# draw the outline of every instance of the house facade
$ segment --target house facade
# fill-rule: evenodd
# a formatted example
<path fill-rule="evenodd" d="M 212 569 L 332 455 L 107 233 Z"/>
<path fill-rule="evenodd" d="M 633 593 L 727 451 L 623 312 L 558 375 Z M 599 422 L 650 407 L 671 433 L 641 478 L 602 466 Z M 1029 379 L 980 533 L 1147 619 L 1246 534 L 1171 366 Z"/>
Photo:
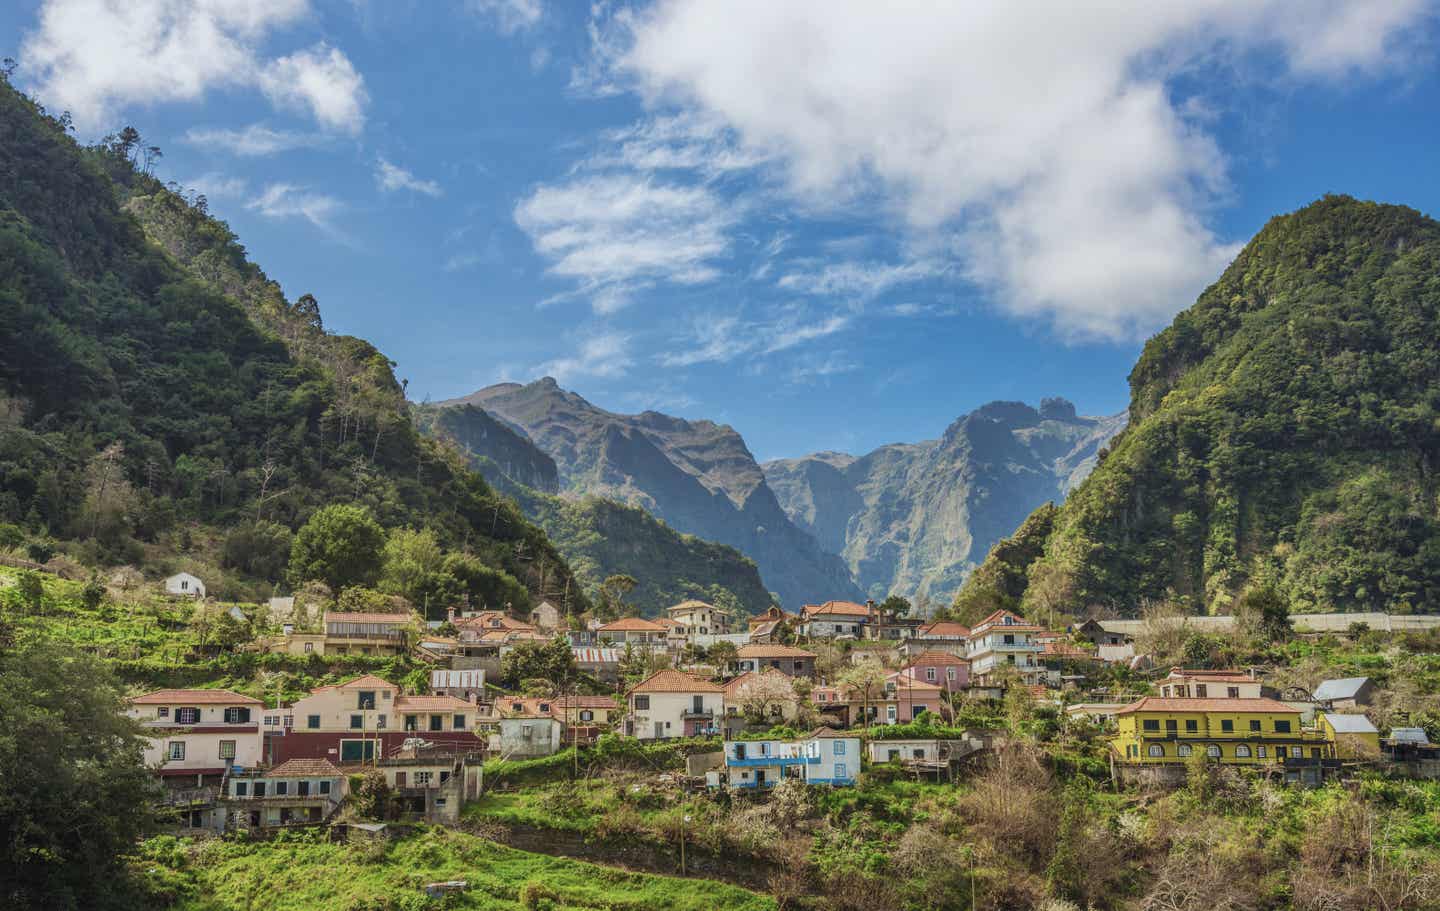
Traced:
<path fill-rule="evenodd" d="M 407 632 L 416 622 L 416 615 L 405 613 L 327 612 L 323 619 L 325 630 L 324 653 L 328 655 L 345 655 L 349 654 L 387 656 L 395 656 L 405 653 L 407 646 Z"/>
<path fill-rule="evenodd" d="M 561 748 L 565 725 L 551 714 L 521 714 L 500 718 L 499 723 L 499 732 L 490 738 L 490 749 L 504 759 L 534 758 L 552 755 Z"/>
<path fill-rule="evenodd" d="M 971 630 L 966 652 L 972 678 L 984 685 L 990 685 L 1000 667 L 1012 668 L 1025 685 L 1039 685 L 1043 680 L 1046 670 L 1040 655 L 1043 647 L 1036 641 L 1036 635 L 1045 631 L 1042 627 L 1029 623 L 1011 611 L 1000 610 L 991 614 Z"/>
<path fill-rule="evenodd" d="M 724 752 L 724 782 L 718 773 L 710 773 L 706 781 L 714 788 L 724 783 L 733 788 L 762 789 L 773 787 L 785 779 L 797 779 L 813 785 L 825 784 L 843 786 L 854 785 L 861 764 L 860 738 L 826 728 L 821 728 L 798 740 L 738 740 L 726 742 Z"/>
<path fill-rule="evenodd" d="M 202 580 L 192 574 L 185 572 L 181 572 L 166 578 L 163 583 L 166 594 L 173 597 L 187 597 L 201 599 L 206 598 L 206 589 Z"/>
<path fill-rule="evenodd" d="M 553 633 L 561 629 L 564 619 L 564 615 L 559 608 L 547 600 L 543 600 L 529 613 L 529 621 L 531 625 L 544 632 Z"/>
<path fill-rule="evenodd" d="M 433 696 L 449 696 L 469 702 L 476 703 L 486 701 L 486 673 L 483 668 L 465 669 L 441 669 L 430 671 L 430 691 Z"/>
<path fill-rule="evenodd" d="M 943 692 L 952 694 L 963 690 L 969 686 L 970 672 L 970 662 L 966 659 L 946 652 L 935 650 L 926 650 L 915 656 L 901 669 L 900 674 L 907 679 L 939 686 Z"/>
<path fill-rule="evenodd" d="M 283 762 L 293 758 L 327 759 L 338 764 L 373 762 L 398 750 L 409 739 L 422 739 L 430 743 L 450 745 L 458 749 L 479 749 L 482 743 L 474 731 L 481 710 L 477 705 L 452 696 L 406 696 L 398 687 L 370 674 L 339 685 L 319 687 L 288 708 L 283 732 L 272 737 L 270 747 L 274 761 Z"/>
<path fill-rule="evenodd" d="M 769 668 L 793 677 L 814 677 L 816 653 L 795 647 L 777 644 L 748 644 L 737 649 L 737 658 L 733 665 L 737 672 L 754 672 Z"/>
<path fill-rule="evenodd" d="M 729 611 L 699 600 L 687 600 L 666 609 L 668 617 L 679 625 L 683 635 L 688 638 L 693 635 L 720 635 L 731 632 L 731 617 Z"/>
<path fill-rule="evenodd" d="M 872 606 L 834 600 L 815 605 L 803 605 L 797 629 L 801 635 L 816 639 L 851 638 L 864 638 L 867 634 L 867 629 L 877 618 L 877 612 Z"/>
<path fill-rule="evenodd" d="M 1235 698 L 1256 699 L 1265 695 L 1261 681 L 1250 673 L 1237 670 L 1190 670 L 1174 667 L 1157 685 L 1161 696 L 1167 698 Z"/>
<path fill-rule="evenodd" d="M 224 803 L 225 829 L 265 829 L 298 825 L 318 825 L 329 819 L 348 792 L 348 778 L 341 769 L 325 759 L 298 759 L 288 761 L 268 770 L 256 769 L 233 775 L 228 779 Z"/>
<path fill-rule="evenodd" d="M 1301 710 L 1269 698 L 1157 697 L 1143 697 L 1116 712 L 1117 735 L 1111 740 L 1112 754 L 1117 762 L 1132 765 L 1182 764 L 1198 752 L 1211 760 L 1226 765 L 1257 766 L 1283 764 L 1288 760 L 1334 758 L 1334 739 L 1322 731 L 1301 728 Z"/>
<path fill-rule="evenodd" d="M 716 732 L 724 713 L 724 689 L 717 684 L 671 669 L 659 670 L 628 691 L 625 733 L 642 740 L 647 740 L 694 736 Z"/>
<path fill-rule="evenodd" d="M 140 722 L 148 739 L 143 758 L 146 765 L 152 767 L 173 786 L 203 786 L 217 782 L 233 767 L 254 767 L 263 761 L 263 737 L 261 731 L 262 701 L 226 690 L 170 689 L 156 691 L 128 699 L 126 713 Z"/>
<path fill-rule="evenodd" d="M 597 641 L 617 645 L 629 644 L 654 648 L 662 648 L 666 646 L 669 627 L 663 624 L 636 617 L 618 619 L 602 625 L 595 630 Z"/>
<path fill-rule="evenodd" d="M 1374 760 L 1379 758 L 1381 750 L 1379 731 L 1365 715 L 1356 713 L 1319 712 L 1316 716 L 1317 728 L 1333 741 L 1337 758 L 1355 760 Z"/>

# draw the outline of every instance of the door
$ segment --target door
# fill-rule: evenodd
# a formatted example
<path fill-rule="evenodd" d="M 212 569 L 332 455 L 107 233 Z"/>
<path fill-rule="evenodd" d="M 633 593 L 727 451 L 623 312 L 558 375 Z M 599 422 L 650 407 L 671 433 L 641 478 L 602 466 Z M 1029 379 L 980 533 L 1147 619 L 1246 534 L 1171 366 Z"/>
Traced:
<path fill-rule="evenodd" d="M 404 771 L 397 771 L 395 775 L 395 783 L 397 788 L 402 788 L 406 787 L 407 777 L 407 773 Z"/>
<path fill-rule="evenodd" d="M 657 739 L 662 739 L 664 736 L 664 731 L 663 722 L 655 721 L 653 727 L 654 727 L 653 736 Z"/>
<path fill-rule="evenodd" d="M 756 782 L 757 788 L 764 787 L 766 782 L 766 772 L 763 768 L 756 770 Z"/>

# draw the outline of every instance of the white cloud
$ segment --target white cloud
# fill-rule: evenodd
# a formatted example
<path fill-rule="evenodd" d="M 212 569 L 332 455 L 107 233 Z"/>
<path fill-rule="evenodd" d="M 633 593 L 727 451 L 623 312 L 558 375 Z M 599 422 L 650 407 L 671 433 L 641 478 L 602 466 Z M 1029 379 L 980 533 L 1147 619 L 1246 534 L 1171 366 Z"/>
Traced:
<path fill-rule="evenodd" d="M 120 109 L 129 105 L 200 101 L 211 89 L 260 87 L 280 105 L 301 105 L 326 126 L 353 131 L 363 119 L 358 113 L 365 103 L 360 77 L 343 53 L 323 46 L 274 61 L 265 60 L 259 49 L 274 31 L 296 24 L 311 13 L 307 0 L 42 0 L 36 28 L 26 34 L 21 45 L 22 75 L 50 109 L 71 111 L 82 131 L 98 131 L 112 127 Z"/>
<path fill-rule="evenodd" d="M 324 141 L 324 137 L 317 134 L 275 129 L 263 124 L 255 123 L 240 129 L 218 128 L 191 128 L 184 134 L 184 140 L 187 144 L 215 148 L 245 157 L 262 157 L 294 149 L 312 146 Z"/>
<path fill-rule="evenodd" d="M 248 192 L 248 183 L 242 178 L 229 176 L 216 172 L 207 172 L 182 184 L 199 194 L 206 196 L 208 200 L 223 199 L 237 199 L 245 197 Z"/>
<path fill-rule="evenodd" d="M 935 278 L 945 273 L 946 269 L 941 263 L 929 261 L 915 261 L 896 264 L 872 262 L 845 262 L 829 264 L 817 271 L 789 273 L 779 278 L 776 284 L 781 288 L 815 295 L 844 296 L 868 299 L 876 297 L 896 286 Z"/>
<path fill-rule="evenodd" d="M 322 42 L 312 47 L 278 59 L 266 66 L 259 76 L 260 89 L 277 107 L 308 112 L 324 127 L 353 135 L 359 133 L 364 123 L 364 107 L 369 102 L 363 79 L 343 52 Z"/>
<path fill-rule="evenodd" d="M 558 184 L 542 185 L 516 206 L 514 217 L 540 254 L 551 261 L 551 273 L 580 281 L 579 291 L 561 297 L 585 296 L 598 313 L 611 313 L 627 305 L 633 290 L 659 282 L 683 285 L 697 285 L 717 278 L 716 261 L 726 254 L 730 244 L 729 231 L 740 213 L 705 187 L 653 181 L 632 173 L 585 176 Z"/>
<path fill-rule="evenodd" d="M 607 131 L 603 136 L 608 146 L 581 164 L 587 168 L 622 167 L 648 173 L 671 170 L 695 171 L 711 178 L 737 171 L 752 169 L 766 161 L 767 155 L 741 146 L 734 132 L 718 117 L 692 114 L 678 114 L 643 119 L 627 127 Z"/>
<path fill-rule="evenodd" d="M 390 192 L 401 190 L 408 190 L 437 198 L 443 195 L 443 191 L 439 184 L 432 180 L 418 178 L 409 171 L 382 158 L 378 160 L 375 177 L 381 191 Z"/>
<path fill-rule="evenodd" d="M 686 367 L 706 363 L 728 363 L 744 356 L 759 357 L 785 351 L 811 341 L 841 332 L 852 324 L 852 316 L 845 314 L 837 314 L 816 318 L 801 310 L 793 310 L 773 320 L 745 320 L 729 314 L 701 314 L 694 319 L 688 333 L 677 340 L 673 348 L 656 356 L 655 361 L 664 367 Z"/>
<path fill-rule="evenodd" d="M 1407 60 L 1409 35 L 1430 14 L 1428 0 L 1194 0 L 1184 3 L 1063 4 L 1001 0 L 904 5 L 828 0 L 737 0 L 724 4 L 676 0 L 637 14 L 595 16 L 594 64 L 605 74 L 587 73 L 587 85 L 624 85 L 692 122 L 722 121 L 737 147 L 776 165 L 793 197 L 807 206 L 864 203 L 903 220 L 913 234 L 947 239 L 966 276 L 990 289 L 997 304 L 1014 315 L 1046 321 L 1067 337 L 1129 338 L 1145 334 L 1189 302 L 1235 252 L 1210 226 L 1209 213 L 1226 198 L 1228 159 L 1190 98 L 1176 98 L 1172 82 L 1179 73 L 1200 74 L 1201 94 L 1258 59 L 1293 82 L 1349 79 Z M 688 147 L 648 142 L 635 147 L 656 168 Z M 835 274 L 830 280 L 864 283 L 863 276 Z"/>
<path fill-rule="evenodd" d="M 259 196 L 247 203 L 246 208 L 270 218 L 304 218 L 316 226 L 330 232 L 334 232 L 333 218 L 342 208 L 340 201 L 334 197 L 310 191 L 302 187 L 284 183 L 266 185 Z"/>
<path fill-rule="evenodd" d="M 631 340 L 629 335 L 616 331 L 606 331 L 590 336 L 581 343 L 575 354 L 545 362 L 535 368 L 536 372 L 554 377 L 557 381 L 564 383 L 577 377 L 610 378 L 622 376 L 635 364 L 630 352 Z"/>
<path fill-rule="evenodd" d="M 843 352 L 833 352 L 821 360 L 805 359 L 797 361 L 789 370 L 790 381 L 797 384 L 812 385 L 831 377 L 860 370 L 860 365 L 846 357 Z"/>
<path fill-rule="evenodd" d="M 543 15 L 544 10 L 541 0 L 466 0 L 466 8 L 478 15 L 493 19 L 501 32 L 508 34 L 531 28 L 538 24 Z"/>

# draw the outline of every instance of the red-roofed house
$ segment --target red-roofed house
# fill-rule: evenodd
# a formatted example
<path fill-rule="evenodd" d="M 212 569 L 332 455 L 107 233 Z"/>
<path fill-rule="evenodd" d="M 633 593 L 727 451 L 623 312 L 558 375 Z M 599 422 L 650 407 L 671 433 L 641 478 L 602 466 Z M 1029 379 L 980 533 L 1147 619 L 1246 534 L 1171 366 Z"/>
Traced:
<path fill-rule="evenodd" d="M 231 766 L 249 767 L 261 763 L 263 755 L 260 715 L 263 704 L 260 700 L 226 690 L 198 689 L 169 689 L 155 691 L 127 700 L 127 714 L 141 722 L 150 741 L 144 753 L 144 761 L 176 787 L 215 785 Z"/>
<path fill-rule="evenodd" d="M 283 733 L 271 737 L 270 750 L 276 763 L 298 758 L 328 759 L 339 764 L 365 762 L 392 754 L 409 738 L 419 737 L 437 744 L 452 744 L 458 748 L 475 751 L 484 748 L 474 729 L 480 709 L 474 704 L 452 696 L 405 696 L 399 687 L 371 674 L 338 685 L 317 688 L 290 706 Z"/>
<path fill-rule="evenodd" d="M 876 609 L 871 605 L 864 605 L 844 601 L 833 600 L 816 605 L 803 605 L 798 629 L 800 634 L 811 638 L 822 639 L 845 637 L 862 638 L 866 635 L 866 627 L 878 619 Z"/>
<path fill-rule="evenodd" d="M 946 693 L 955 693 L 969 686 L 970 664 L 967 659 L 946 652 L 935 650 L 927 650 L 915 656 L 901 669 L 900 674 L 909 679 L 937 685 Z"/>
<path fill-rule="evenodd" d="M 667 635 L 670 629 L 667 625 L 636 617 L 630 617 L 616 620 L 602 625 L 595 631 L 597 639 L 603 642 L 607 641 L 618 645 L 629 644 L 662 647 L 666 645 Z"/>
<path fill-rule="evenodd" d="M 724 689 L 719 685 L 670 668 L 656 672 L 630 689 L 626 695 L 628 712 L 625 722 L 625 732 L 643 740 L 693 736 L 714 732 L 724 713 Z"/>
<path fill-rule="evenodd" d="M 1023 684 L 1036 685 L 1043 681 L 1046 669 L 1040 655 L 1043 647 L 1036 641 L 1037 635 L 1045 632 L 1044 628 L 1028 622 L 1018 615 L 1006 610 L 1000 610 L 993 613 L 972 628 L 966 657 L 970 660 L 972 678 L 983 684 L 991 684 L 998 668 L 1006 666 L 1014 669 Z"/>

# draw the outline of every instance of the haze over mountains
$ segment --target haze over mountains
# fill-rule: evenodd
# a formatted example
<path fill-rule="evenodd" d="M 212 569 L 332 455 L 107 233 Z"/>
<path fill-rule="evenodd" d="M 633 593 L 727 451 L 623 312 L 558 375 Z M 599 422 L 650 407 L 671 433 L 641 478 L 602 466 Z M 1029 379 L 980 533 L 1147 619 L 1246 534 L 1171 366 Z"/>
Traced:
<path fill-rule="evenodd" d="M 1038 504 L 1059 499 L 1091 468 L 1098 449 L 1123 426 L 1123 417 L 1080 417 L 1064 399 L 1046 399 L 1038 409 L 1019 402 L 993 402 L 955 421 L 939 440 L 885 446 L 864 456 L 825 453 L 758 464 L 735 429 L 708 421 L 690 421 L 653 412 L 629 415 L 610 413 L 546 378 L 527 385 L 504 383 L 433 406 L 483 471 L 514 463 L 525 472 L 551 458 L 559 470 L 559 488 L 568 495 L 604 497 L 641 507 L 676 530 L 737 548 L 756 562 L 766 585 L 789 607 L 827 598 L 883 597 L 892 592 L 949 599 L 993 543 L 1012 531 Z M 538 449 L 535 458 L 524 457 L 522 441 Z M 498 483 L 525 480 L 502 470 Z M 494 428 L 511 427 L 513 438 Z"/>

